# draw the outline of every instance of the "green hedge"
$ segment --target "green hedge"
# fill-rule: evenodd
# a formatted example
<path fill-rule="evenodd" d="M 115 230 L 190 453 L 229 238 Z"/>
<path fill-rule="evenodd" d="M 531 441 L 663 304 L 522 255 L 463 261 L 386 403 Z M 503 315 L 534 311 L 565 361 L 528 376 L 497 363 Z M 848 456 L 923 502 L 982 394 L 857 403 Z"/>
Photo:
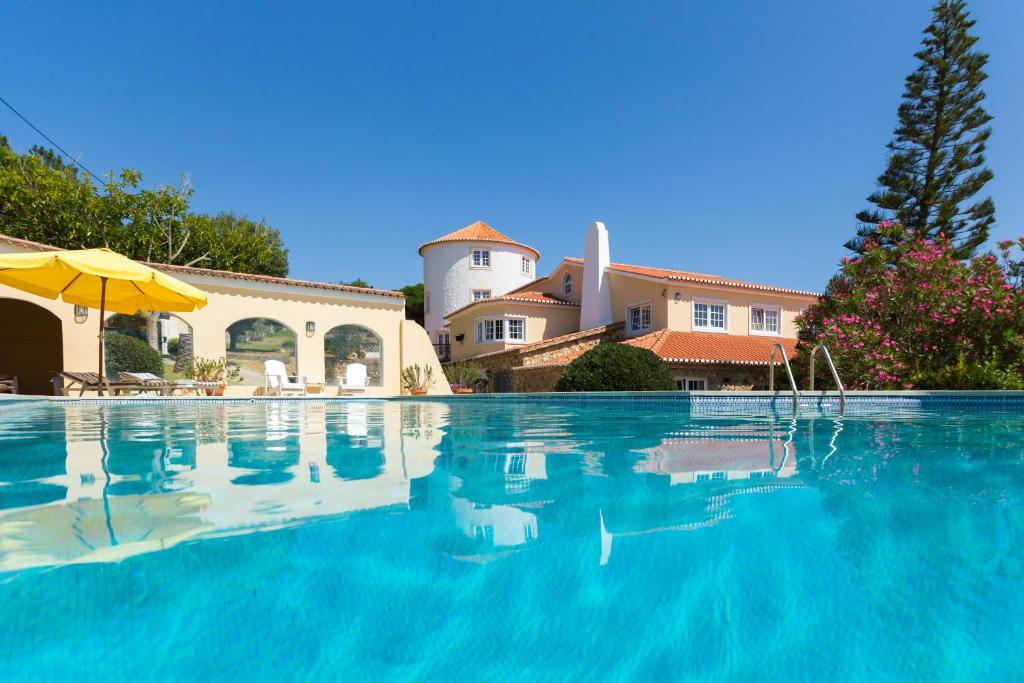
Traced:
<path fill-rule="evenodd" d="M 107 332 L 105 336 L 105 367 L 107 375 L 115 380 L 119 371 L 152 373 L 158 376 L 163 376 L 164 365 L 160 354 L 145 342 L 132 336 Z"/>
<path fill-rule="evenodd" d="M 555 390 L 561 392 L 584 391 L 670 391 L 677 387 L 669 367 L 654 352 L 625 344 L 611 343 L 601 343 L 570 363 L 565 369 L 556 384 Z"/>

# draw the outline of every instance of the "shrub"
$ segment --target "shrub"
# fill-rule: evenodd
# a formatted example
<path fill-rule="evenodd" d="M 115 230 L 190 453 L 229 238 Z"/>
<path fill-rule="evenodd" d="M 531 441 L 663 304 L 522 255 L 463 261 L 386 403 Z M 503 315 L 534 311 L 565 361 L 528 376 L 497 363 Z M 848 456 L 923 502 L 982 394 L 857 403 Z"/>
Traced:
<path fill-rule="evenodd" d="M 1024 378 L 1015 368 L 1008 368 L 998 361 L 969 361 L 961 357 L 955 365 L 950 365 L 934 370 L 929 370 L 912 377 L 914 386 L 921 389 L 939 389 L 962 390 L 966 389 L 983 390 L 1024 390 Z"/>
<path fill-rule="evenodd" d="M 425 391 L 430 389 L 435 383 L 433 376 L 433 369 L 428 364 L 422 367 L 418 364 L 405 367 L 401 374 L 402 383 L 405 388 L 410 391 Z"/>
<path fill-rule="evenodd" d="M 148 372 L 162 377 L 164 370 L 164 366 L 160 353 L 138 338 L 117 333 L 106 333 L 104 337 L 105 349 L 105 366 L 107 375 L 115 378 L 119 372 Z"/>
<path fill-rule="evenodd" d="M 569 364 L 555 385 L 555 390 L 560 392 L 583 391 L 664 391 L 676 389 L 675 381 L 667 365 L 654 352 L 629 345 L 606 342 L 597 345 Z"/>
<path fill-rule="evenodd" d="M 450 364 L 444 367 L 444 371 L 451 386 L 473 387 L 482 374 L 482 367 L 478 364 L 471 361 L 462 361 Z"/>
<path fill-rule="evenodd" d="M 208 358 L 198 357 L 191 360 L 184 372 L 187 378 L 203 382 L 217 382 L 238 381 L 241 377 L 241 372 L 237 366 L 229 366 L 225 358 Z"/>
<path fill-rule="evenodd" d="M 955 258 L 953 245 L 943 236 L 934 240 L 909 234 L 900 225 L 879 224 L 880 237 L 898 245 L 894 252 L 869 239 L 861 256 L 843 259 L 841 271 L 831 280 L 821 300 L 796 319 L 801 331 L 801 366 L 813 342 L 827 344 L 846 384 L 854 389 L 929 388 L 1012 388 L 1024 372 L 1024 292 L 1009 251 L 1013 243 L 999 243 L 1005 264 L 1002 268 L 994 255 L 988 254 L 962 261 Z"/>
<path fill-rule="evenodd" d="M 175 337 L 167 340 L 167 349 L 168 355 L 173 356 L 177 356 L 180 346 L 180 338 Z"/>

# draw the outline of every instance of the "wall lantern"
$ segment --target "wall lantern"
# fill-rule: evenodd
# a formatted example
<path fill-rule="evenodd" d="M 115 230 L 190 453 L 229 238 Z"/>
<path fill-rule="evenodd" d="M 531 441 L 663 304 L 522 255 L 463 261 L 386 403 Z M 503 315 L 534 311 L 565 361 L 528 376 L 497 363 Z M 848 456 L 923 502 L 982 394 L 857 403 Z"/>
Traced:
<path fill-rule="evenodd" d="M 464 333 L 460 333 L 455 335 L 455 338 L 457 342 L 462 343 L 465 337 Z"/>
<path fill-rule="evenodd" d="M 676 291 L 674 295 L 674 300 L 678 302 L 679 301 L 680 301 L 682 297 L 681 292 L 677 291 Z"/>
<path fill-rule="evenodd" d="M 74 307 L 74 319 L 75 323 L 79 324 L 83 324 L 87 321 L 88 317 L 88 310 L 89 310 L 86 306 L 76 305 Z"/>
<path fill-rule="evenodd" d="M 315 333 L 315 321 L 307 321 L 305 327 L 306 337 L 313 337 Z"/>

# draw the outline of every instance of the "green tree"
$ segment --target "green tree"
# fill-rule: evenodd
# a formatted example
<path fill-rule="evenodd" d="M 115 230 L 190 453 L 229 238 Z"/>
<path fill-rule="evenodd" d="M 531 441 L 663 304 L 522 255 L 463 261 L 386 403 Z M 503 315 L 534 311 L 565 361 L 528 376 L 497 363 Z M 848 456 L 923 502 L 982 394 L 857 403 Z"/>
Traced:
<path fill-rule="evenodd" d="M 416 322 L 422 326 L 424 323 L 424 285 L 421 283 L 404 286 L 398 290 L 406 297 L 406 306 L 405 311 L 406 319 Z"/>
<path fill-rule="evenodd" d="M 179 265 L 194 265 L 238 272 L 283 276 L 288 273 L 288 253 L 277 230 L 267 225 L 230 212 L 210 216 L 191 212 L 193 189 L 184 175 L 176 185 L 142 188 L 143 174 L 130 168 L 109 174 L 101 185 L 94 184 L 92 177 L 80 174 L 51 150 L 35 147 L 26 154 L 13 153 L 5 137 L 0 136 L 0 228 L 5 234 L 68 249 L 92 248 L 105 246 L 135 259 Z"/>
<path fill-rule="evenodd" d="M 668 391 L 676 388 L 675 381 L 669 368 L 658 356 L 649 350 L 625 344 L 605 342 L 597 345 L 567 365 L 555 386 L 555 390 L 561 392 L 590 391 Z"/>
<path fill-rule="evenodd" d="M 357 278 L 350 281 L 341 281 L 337 284 L 347 286 L 363 288 L 371 289 L 374 287 L 365 280 L 361 278 Z"/>
<path fill-rule="evenodd" d="M 920 62 L 916 70 L 907 77 L 894 136 L 889 143 L 888 167 L 878 179 L 879 189 L 867 198 L 876 208 L 862 211 L 856 215 L 863 225 L 846 247 L 861 254 L 870 240 L 892 250 L 896 245 L 877 231 L 877 224 L 895 220 L 910 230 L 910 235 L 934 238 L 942 234 L 953 242 L 957 258 L 969 258 L 985 240 L 995 219 L 995 206 L 990 197 L 970 203 L 994 175 L 984 164 L 986 143 L 991 133 L 990 116 L 981 105 L 985 95 L 980 86 L 987 76 L 984 70 L 989 55 L 973 49 L 979 38 L 968 32 L 976 23 L 970 19 L 964 0 L 941 0 L 932 8 L 933 21 L 924 31 L 923 47 L 915 55 Z"/>

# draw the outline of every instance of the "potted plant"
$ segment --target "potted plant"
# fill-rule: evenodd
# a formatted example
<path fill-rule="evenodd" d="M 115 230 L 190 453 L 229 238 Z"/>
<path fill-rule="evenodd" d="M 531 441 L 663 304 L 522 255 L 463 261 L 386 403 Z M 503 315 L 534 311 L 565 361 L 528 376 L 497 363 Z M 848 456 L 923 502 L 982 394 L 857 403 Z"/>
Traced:
<path fill-rule="evenodd" d="M 480 365 L 471 361 L 461 361 L 445 366 L 444 371 L 451 387 L 452 392 L 456 394 L 471 394 L 475 392 L 474 385 L 481 376 L 483 369 Z"/>
<path fill-rule="evenodd" d="M 416 363 L 415 365 L 405 367 L 402 372 L 402 383 L 405 389 L 412 395 L 424 395 L 434 385 L 433 370 L 429 365 L 422 367 Z"/>
<path fill-rule="evenodd" d="M 187 378 L 200 382 L 219 382 L 218 387 L 214 389 L 206 389 L 207 396 L 212 395 L 222 396 L 228 380 L 235 381 L 241 378 L 241 374 L 239 368 L 235 366 L 229 366 L 225 358 L 207 358 L 197 357 L 185 368 L 185 374 Z"/>

